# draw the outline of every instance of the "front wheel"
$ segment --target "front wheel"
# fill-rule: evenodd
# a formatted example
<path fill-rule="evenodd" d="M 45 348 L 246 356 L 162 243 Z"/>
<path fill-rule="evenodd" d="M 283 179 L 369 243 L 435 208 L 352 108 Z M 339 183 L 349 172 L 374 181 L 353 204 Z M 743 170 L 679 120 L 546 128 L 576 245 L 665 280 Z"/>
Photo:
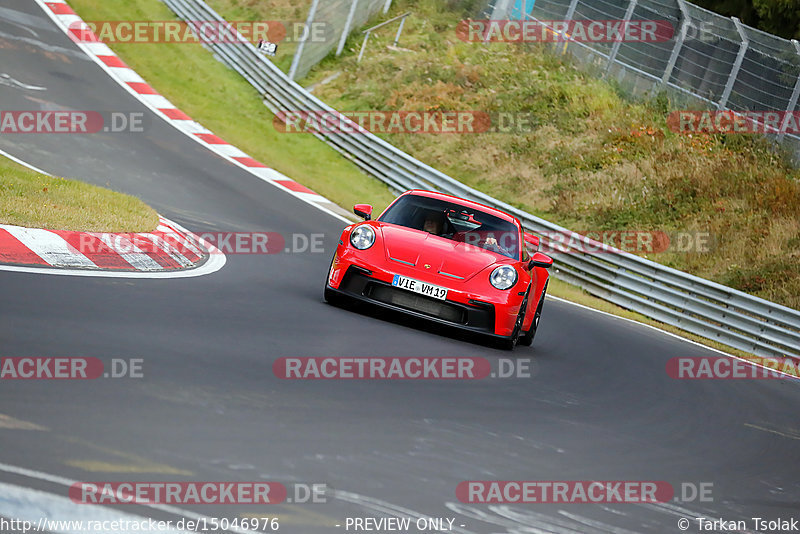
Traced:
<path fill-rule="evenodd" d="M 543 307 L 544 302 L 547 289 L 548 280 L 544 287 L 530 328 L 528 332 L 524 332 L 519 341 L 519 344 L 525 346 L 530 346 L 532 343 L 536 334 Z"/>
<path fill-rule="evenodd" d="M 336 257 L 335 253 L 331 261 L 326 278 L 324 292 L 323 296 L 325 301 L 331 304 L 338 304 L 341 300 L 340 295 L 335 292 L 328 284 L 328 277 L 330 276 L 331 270 L 333 266 L 333 262 Z"/>
<path fill-rule="evenodd" d="M 513 351 L 518 342 L 523 343 L 520 337 L 522 325 L 524 324 L 529 292 L 523 300 L 520 309 L 520 311 L 516 320 L 514 328 L 510 337 L 499 340 L 499 347 L 504 350 Z"/>
<path fill-rule="evenodd" d="M 326 285 L 324 291 L 324 300 L 330 304 L 334 305 L 340 302 L 340 296 L 329 287 L 326 282 Z"/>

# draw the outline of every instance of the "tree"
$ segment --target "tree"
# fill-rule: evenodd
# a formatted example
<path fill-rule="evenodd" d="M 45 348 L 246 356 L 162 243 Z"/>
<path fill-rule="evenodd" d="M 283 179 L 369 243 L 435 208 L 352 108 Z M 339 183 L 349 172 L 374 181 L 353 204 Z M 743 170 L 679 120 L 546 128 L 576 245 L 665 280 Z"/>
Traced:
<path fill-rule="evenodd" d="M 698 5 L 726 16 L 736 16 L 744 23 L 787 39 L 800 38 L 800 1 L 796 0 L 693 0 Z"/>
<path fill-rule="evenodd" d="M 753 0 L 755 8 L 761 21 L 759 28 L 763 30 L 780 36 L 788 39 L 793 38 L 800 39 L 800 2 L 797 0 Z"/>

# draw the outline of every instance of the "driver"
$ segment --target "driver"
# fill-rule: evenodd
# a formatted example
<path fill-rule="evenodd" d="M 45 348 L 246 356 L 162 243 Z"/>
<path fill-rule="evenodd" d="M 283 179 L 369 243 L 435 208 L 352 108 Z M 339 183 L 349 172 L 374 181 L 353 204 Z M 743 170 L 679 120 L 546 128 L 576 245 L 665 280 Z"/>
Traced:
<path fill-rule="evenodd" d="M 445 233 L 446 223 L 447 223 L 445 214 L 443 212 L 430 210 L 426 212 L 422 230 L 437 236 L 448 237 Z"/>
<path fill-rule="evenodd" d="M 491 232 L 486 238 L 484 242 L 484 248 L 488 247 L 489 248 L 498 251 L 502 254 L 509 256 L 513 256 L 512 252 L 506 247 L 501 245 Z"/>

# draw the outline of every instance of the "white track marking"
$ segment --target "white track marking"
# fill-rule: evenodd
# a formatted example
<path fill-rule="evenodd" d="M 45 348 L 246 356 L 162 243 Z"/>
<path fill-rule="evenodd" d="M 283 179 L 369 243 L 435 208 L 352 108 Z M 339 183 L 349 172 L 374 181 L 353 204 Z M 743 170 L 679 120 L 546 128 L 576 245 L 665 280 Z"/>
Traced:
<path fill-rule="evenodd" d="M 110 71 L 121 80 L 124 82 L 144 83 L 144 80 L 134 71 L 128 68 L 114 67 L 109 67 Z"/>
<path fill-rule="evenodd" d="M 99 239 L 106 245 L 113 250 L 132 266 L 139 271 L 158 271 L 162 270 L 162 266 L 146 254 L 142 253 L 138 247 L 123 235 L 115 235 L 112 239 L 112 234 L 102 233 L 93 233 L 92 235 Z"/>
<path fill-rule="evenodd" d="M 41 174 L 51 175 L 45 171 L 34 166 L 0 149 L 0 155 L 1 155 L 15 162 L 16 163 Z"/>

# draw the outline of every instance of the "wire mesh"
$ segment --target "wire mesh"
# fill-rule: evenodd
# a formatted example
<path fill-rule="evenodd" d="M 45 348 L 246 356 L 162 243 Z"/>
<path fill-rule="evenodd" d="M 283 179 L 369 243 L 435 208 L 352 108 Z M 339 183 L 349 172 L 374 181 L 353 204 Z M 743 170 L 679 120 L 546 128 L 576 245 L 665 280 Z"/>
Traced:
<path fill-rule="evenodd" d="M 310 33 L 304 45 L 301 50 L 294 79 L 298 79 L 304 76 L 336 47 L 345 28 L 346 24 L 353 2 L 358 2 L 350 30 L 351 32 L 362 26 L 385 5 L 386 0 L 321 0 L 313 18 L 312 27 L 317 30 Z"/>

